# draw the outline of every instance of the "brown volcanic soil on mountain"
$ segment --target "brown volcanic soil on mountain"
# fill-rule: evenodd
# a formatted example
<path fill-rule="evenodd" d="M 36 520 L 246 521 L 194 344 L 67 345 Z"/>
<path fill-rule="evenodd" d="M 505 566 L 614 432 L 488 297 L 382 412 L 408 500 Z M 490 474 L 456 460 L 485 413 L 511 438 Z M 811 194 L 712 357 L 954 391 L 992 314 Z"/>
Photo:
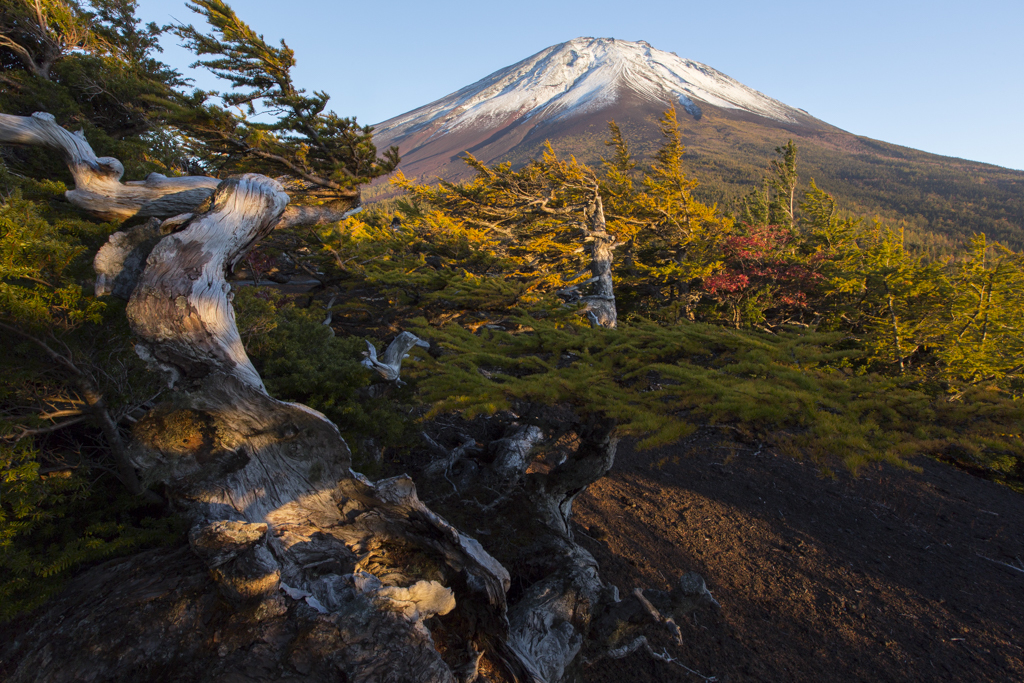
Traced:
<path fill-rule="evenodd" d="M 599 559 L 603 577 L 625 592 L 639 585 L 668 589 L 669 581 L 690 570 L 702 573 L 722 610 L 700 609 L 681 624 L 685 645 L 676 645 L 667 636 L 656 643 L 688 667 L 720 681 L 1024 681 L 1024 572 L 1000 564 L 1024 566 L 1024 498 L 1013 491 L 924 458 L 915 462 L 920 472 L 878 466 L 864 469 L 859 477 L 822 478 L 816 466 L 700 433 L 686 442 L 656 451 L 639 452 L 623 443 L 614 470 L 577 499 L 578 538 Z M 676 665 L 657 661 L 641 652 L 619 660 L 602 659 L 586 666 L 584 680 L 594 683 L 701 680 Z"/>

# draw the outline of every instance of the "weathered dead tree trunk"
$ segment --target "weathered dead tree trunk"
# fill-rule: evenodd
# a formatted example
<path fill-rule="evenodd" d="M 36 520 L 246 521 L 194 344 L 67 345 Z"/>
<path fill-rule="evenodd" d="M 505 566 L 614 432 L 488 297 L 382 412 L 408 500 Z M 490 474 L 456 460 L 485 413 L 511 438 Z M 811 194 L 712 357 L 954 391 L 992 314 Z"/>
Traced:
<path fill-rule="evenodd" d="M 153 172 L 145 181 L 121 183 L 124 166 L 113 157 L 97 157 L 82 134 L 71 133 L 56 123 L 53 116 L 47 113 L 38 112 L 29 117 L 0 114 L 0 144 L 43 146 L 61 153 L 74 179 L 75 189 L 67 191 L 66 196 L 71 203 L 89 213 L 106 220 L 122 220 L 135 216 L 152 216 L 167 217 L 193 210 L 210 196 L 219 183 L 217 179 L 199 176 L 171 178 Z"/>
<path fill-rule="evenodd" d="M 152 362 L 180 390 L 175 399 L 154 409 L 136 425 L 131 457 L 146 484 L 160 487 L 172 505 L 191 520 L 190 546 L 207 568 L 221 600 L 243 631 L 267 619 L 293 630 L 329 623 L 334 630 L 327 647 L 339 671 L 352 680 L 455 681 L 449 665 L 440 657 L 423 622 L 434 615 L 458 611 L 463 619 L 489 624 L 489 636 L 503 638 L 508 573 L 472 539 L 462 535 L 423 505 L 406 476 L 373 484 L 351 471 L 349 450 L 333 424 L 314 410 L 270 398 L 241 346 L 224 276 L 231 265 L 276 224 L 288 201 L 279 184 L 263 176 L 247 175 L 222 182 L 208 210 L 157 243 L 127 307 L 141 356 Z M 126 679 L 119 659 L 146 660 L 134 646 L 102 658 L 107 630 L 128 623 L 148 599 L 143 595 L 119 595 L 115 612 L 105 614 L 107 628 L 96 632 L 89 621 L 64 630 L 65 649 L 58 656 L 36 649 L 23 660 L 13 680 Z M 208 657 L 211 671 L 230 674 L 218 665 L 218 649 L 200 645 L 191 657 Z M 181 659 L 175 642 L 163 645 L 168 666 Z M 171 623 L 152 624 L 140 642 L 153 637 L 150 630 L 174 630 Z M 296 611 L 297 600 L 314 612 Z"/>
<path fill-rule="evenodd" d="M 385 381 L 394 382 L 400 382 L 400 374 L 402 362 L 408 355 L 408 351 L 415 346 L 429 348 L 430 344 L 408 332 L 402 332 L 395 338 L 379 358 L 375 346 L 368 340 L 366 341 L 368 349 L 364 354 L 363 366 L 378 373 Z"/>
<path fill-rule="evenodd" d="M 623 656 L 645 645 L 644 634 L 667 626 L 672 637 L 679 634 L 674 622 L 701 606 L 714 603 L 700 576 L 690 572 L 670 592 L 637 589 L 620 600 L 618 589 L 601 580 L 597 561 L 575 541 L 571 520 L 573 501 L 592 483 L 605 476 L 614 463 L 617 442 L 614 420 L 593 414 L 576 422 L 574 445 L 562 448 L 558 461 L 533 469 L 532 449 L 545 441 L 541 428 L 513 423 L 507 427 L 505 436 L 474 449 L 475 435 L 457 433 L 459 440 L 472 439 L 446 454 L 436 441 L 425 434 L 429 446 L 441 456 L 423 471 L 427 488 L 438 495 L 432 505 L 489 538 L 498 538 L 490 548 L 504 565 L 515 568 L 513 582 L 522 587 L 510 599 L 508 645 L 525 668 L 527 681 L 549 683 L 574 679 L 584 660 Z M 658 618 L 646 607 L 657 603 Z"/>
<path fill-rule="evenodd" d="M 97 262 L 106 264 L 104 286 L 131 295 L 127 311 L 141 353 L 178 391 L 136 423 L 128 454 L 143 483 L 157 489 L 190 522 L 189 549 L 156 550 L 89 570 L 43 612 L 23 637 L 0 652 L 13 666 L 10 681 L 316 681 L 473 682 L 483 652 L 499 671 L 491 674 L 511 682 L 556 683 L 570 677 L 582 656 L 619 656 L 626 622 L 642 621 L 668 603 L 655 596 L 618 599 L 617 589 L 602 582 L 595 559 L 574 541 L 570 520 L 574 498 L 613 466 L 616 444 L 614 421 L 600 416 L 576 418 L 576 448 L 547 471 L 530 471 L 532 447 L 544 437 L 539 427 L 517 425 L 475 452 L 492 458 L 475 461 L 469 442 L 426 473 L 455 490 L 451 510 L 487 535 L 500 528 L 504 541 L 490 548 L 505 564 L 421 502 L 411 478 L 403 475 L 374 483 L 352 470 L 350 452 L 335 425 L 311 408 L 270 398 L 241 345 L 225 275 L 279 221 L 289 200 L 280 183 L 252 173 L 220 182 L 205 211 L 143 226 L 138 235 L 119 238 Z M 417 338 L 401 337 L 371 368 L 388 376 Z M 126 267 L 137 247 L 155 241 L 143 266 Z M 511 608 L 505 602 L 511 583 L 505 566 L 516 567 L 517 588 Z"/>
<path fill-rule="evenodd" d="M 617 322 L 617 314 L 612 275 L 612 264 L 614 257 L 614 249 L 617 245 L 616 237 L 608 233 L 601 199 L 598 194 L 589 210 L 590 226 L 585 232 L 585 240 L 591 244 L 591 262 L 593 293 L 582 298 L 586 306 L 586 314 L 594 327 L 616 328 Z"/>
<path fill-rule="evenodd" d="M 615 299 L 612 272 L 614 249 L 618 246 L 616 237 L 607 232 L 602 200 L 595 185 L 593 189 L 593 201 L 583 210 L 588 225 L 583 228 L 583 243 L 589 245 L 591 277 L 560 290 L 556 293 L 569 303 L 582 302 L 584 306 L 582 312 L 588 319 L 593 327 L 615 328 L 617 324 L 617 308 Z M 580 288 L 591 286 L 591 294 L 581 295 Z"/>

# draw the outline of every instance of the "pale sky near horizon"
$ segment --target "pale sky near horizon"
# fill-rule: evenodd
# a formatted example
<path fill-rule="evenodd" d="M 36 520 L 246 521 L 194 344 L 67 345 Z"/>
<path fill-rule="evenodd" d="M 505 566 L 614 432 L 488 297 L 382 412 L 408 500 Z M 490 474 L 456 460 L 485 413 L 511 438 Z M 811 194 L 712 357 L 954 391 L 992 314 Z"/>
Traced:
<path fill-rule="evenodd" d="M 284 39 L 297 55 L 296 82 L 309 90 L 324 90 L 332 96 L 330 107 L 365 124 L 377 123 L 429 103 L 554 44 L 584 35 L 646 41 L 656 48 L 709 65 L 748 86 L 852 133 L 930 152 L 1024 170 L 1024 3 L 1020 0 L 977 0 L 973 2 L 881 0 L 837 3 L 784 0 L 775 3 L 721 0 L 717 2 L 533 0 L 487 4 L 465 0 L 408 1 L 357 4 L 322 0 L 228 0 L 236 13 L 271 42 Z M 199 23 L 203 20 L 176 0 L 140 0 L 140 15 L 145 21 Z M 165 39 L 164 60 L 186 73 L 191 56 Z M 212 80 L 201 78 L 196 84 L 215 88 Z"/>

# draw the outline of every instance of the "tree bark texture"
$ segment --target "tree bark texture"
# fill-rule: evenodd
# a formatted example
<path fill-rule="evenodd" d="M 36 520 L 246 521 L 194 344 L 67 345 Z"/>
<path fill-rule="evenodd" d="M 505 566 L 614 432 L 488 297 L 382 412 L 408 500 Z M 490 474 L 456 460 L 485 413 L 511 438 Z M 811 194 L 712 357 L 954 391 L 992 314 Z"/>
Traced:
<path fill-rule="evenodd" d="M 157 618 L 151 623 L 136 623 L 136 614 L 151 601 L 144 587 L 137 593 L 118 591 L 109 603 L 94 595 L 93 609 L 99 613 L 74 615 L 63 627 L 65 645 L 53 655 L 33 648 L 16 671 L 13 680 L 129 680 L 132 676 L 118 662 L 138 660 L 144 666 L 147 646 L 160 639 L 167 666 L 187 665 L 176 641 L 161 641 L 178 627 L 173 611 L 198 609 L 192 600 L 219 605 L 225 617 L 243 631 L 268 621 L 294 633 L 306 627 L 327 628 L 328 650 L 344 680 L 456 681 L 452 670 L 436 650 L 423 622 L 437 614 L 458 613 L 458 619 L 491 625 L 487 632 L 501 637 L 507 628 L 505 597 L 509 574 L 474 540 L 463 535 L 419 502 L 411 480 L 401 476 L 374 484 L 350 470 L 350 454 L 336 427 L 316 411 L 269 397 L 238 339 L 224 273 L 262 235 L 271 230 L 288 200 L 276 181 L 252 174 L 227 180 L 219 188 L 208 212 L 196 216 L 182 230 L 164 237 L 153 250 L 129 303 L 129 318 L 139 339 L 139 352 L 162 370 L 179 389 L 172 401 L 157 407 L 137 423 L 130 455 L 144 482 L 161 490 L 171 503 L 192 522 L 189 543 L 213 584 L 198 579 L 160 583 L 170 601 L 155 609 Z M 211 673 L 219 657 L 220 647 L 196 637 L 189 642 L 211 659 L 198 680 L 222 680 Z M 141 631 L 128 641 L 111 631 L 134 622 Z M 109 569 L 134 575 L 132 561 Z M 168 673 L 167 680 L 181 680 L 184 671 Z M 268 680 L 288 677 L 277 670 Z"/>
<path fill-rule="evenodd" d="M 617 309 L 615 300 L 612 273 L 612 264 L 617 240 L 614 236 L 607 233 L 602 201 L 599 195 L 595 195 L 594 203 L 588 212 L 591 224 L 584 237 L 591 245 L 591 262 L 593 293 L 582 298 L 585 305 L 585 312 L 594 327 L 616 328 L 617 322 Z"/>
<path fill-rule="evenodd" d="M 0 144 L 43 146 L 61 153 L 74 179 L 76 188 L 65 193 L 68 200 L 77 207 L 104 220 L 122 220 L 135 216 L 146 217 L 150 216 L 167 217 L 193 210 L 211 195 L 219 183 L 217 179 L 199 176 L 170 178 L 154 172 L 145 181 L 121 183 L 124 166 L 113 157 L 97 157 L 83 135 L 70 132 L 58 125 L 51 114 L 38 112 L 29 117 L 0 114 Z"/>

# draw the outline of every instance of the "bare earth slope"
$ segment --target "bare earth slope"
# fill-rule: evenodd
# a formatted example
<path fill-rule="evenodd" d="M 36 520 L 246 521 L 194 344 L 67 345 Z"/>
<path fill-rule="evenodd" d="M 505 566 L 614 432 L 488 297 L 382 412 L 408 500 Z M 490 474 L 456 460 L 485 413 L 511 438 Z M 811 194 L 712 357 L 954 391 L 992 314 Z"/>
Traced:
<path fill-rule="evenodd" d="M 687 645 L 672 648 L 689 667 L 721 681 L 924 681 L 1003 682 L 1024 680 L 1024 574 L 996 562 L 1024 567 L 1024 498 L 1010 490 L 930 460 L 919 459 L 920 473 L 884 467 L 869 467 L 857 478 L 822 479 L 814 465 L 733 444 L 699 433 L 688 442 L 657 451 L 637 452 L 624 443 L 612 473 L 581 497 L 576 514 L 581 536 L 600 562 L 603 576 L 626 591 L 637 585 L 668 586 L 667 579 L 689 569 L 701 573 L 723 608 L 718 613 L 703 611 L 682 626 Z M 595 683 L 700 680 L 678 668 L 636 653 L 621 661 L 600 660 L 587 669 L 587 679 Z"/>

